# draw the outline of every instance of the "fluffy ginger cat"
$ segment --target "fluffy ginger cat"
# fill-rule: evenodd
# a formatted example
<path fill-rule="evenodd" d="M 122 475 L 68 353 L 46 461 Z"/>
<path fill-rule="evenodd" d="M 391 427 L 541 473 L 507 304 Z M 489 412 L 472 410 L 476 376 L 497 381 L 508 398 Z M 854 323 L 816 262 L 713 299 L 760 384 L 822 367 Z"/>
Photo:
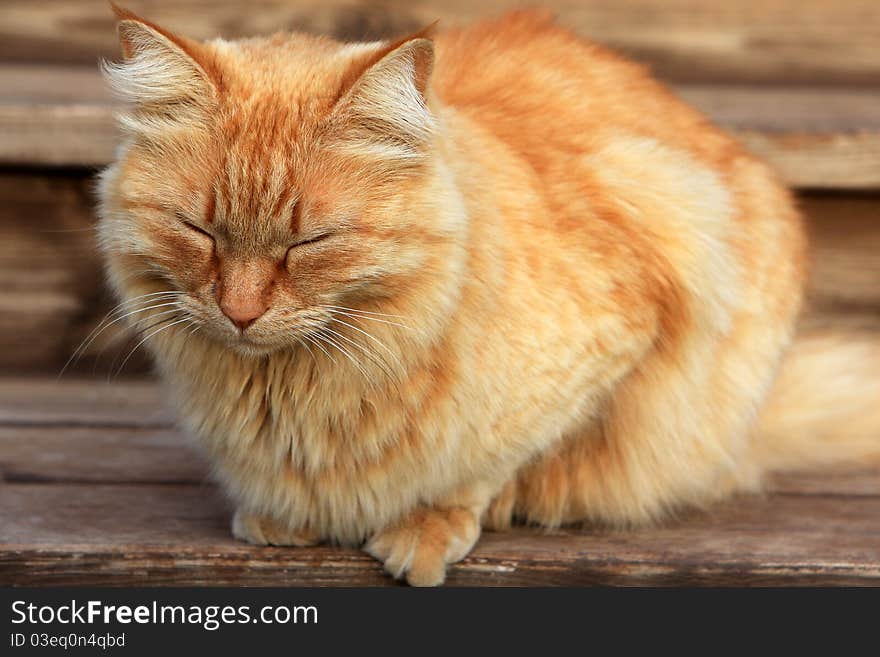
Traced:
<path fill-rule="evenodd" d="M 515 520 L 549 526 L 580 521 L 621 528 L 655 522 L 674 509 L 705 505 L 737 491 L 755 490 L 768 467 L 805 465 L 877 450 L 859 423 L 880 424 L 868 393 L 848 402 L 848 440 L 827 431 L 814 438 L 793 420 L 801 408 L 840 401 L 798 390 L 821 364 L 836 372 L 825 343 L 791 358 L 788 392 L 769 394 L 800 307 L 805 270 L 805 234 L 790 195 L 765 166 L 636 66 L 530 11 L 465 28 L 421 33 L 397 41 L 347 44 L 304 34 L 197 43 L 117 8 L 123 61 L 105 66 L 109 83 L 129 105 L 120 119 L 126 135 L 117 160 L 100 179 L 100 240 L 111 285 L 151 353 L 185 427 L 199 438 L 236 509 L 231 527 L 236 537 L 257 544 L 304 546 L 321 541 L 363 546 L 394 576 L 415 585 L 441 584 L 448 565 L 466 557 L 485 528 L 502 529 Z M 862 352 L 849 354 L 852 367 L 867 368 Z"/>

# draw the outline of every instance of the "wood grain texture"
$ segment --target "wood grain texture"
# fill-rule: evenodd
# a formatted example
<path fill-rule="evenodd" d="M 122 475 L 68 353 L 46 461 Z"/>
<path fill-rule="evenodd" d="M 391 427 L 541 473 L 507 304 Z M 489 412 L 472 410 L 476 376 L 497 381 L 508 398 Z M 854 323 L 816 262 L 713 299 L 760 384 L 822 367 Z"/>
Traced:
<path fill-rule="evenodd" d="M 539 4 L 557 14 L 561 22 L 587 37 L 620 50 L 653 67 L 663 77 L 674 80 L 851 83 L 876 84 L 880 79 L 880 8 L 874 0 L 770 0 L 739 0 L 723 3 L 700 0 L 549 0 Z M 302 30 L 350 39 L 367 40 L 411 32 L 439 19 L 443 25 L 458 24 L 523 6 L 521 0 L 488 0 L 477 3 L 466 0 L 266 0 L 219 2 L 204 0 L 130 0 L 124 4 L 167 27 L 196 38 L 235 37 L 269 33 L 280 30 Z M 115 57 L 118 51 L 112 14 L 102 0 L 4 0 L 0 5 L 0 61 L 92 64 L 100 57 Z"/>
<path fill-rule="evenodd" d="M 61 105 L 41 105 L 23 104 L 14 106 L 0 105 L 0 164 L 93 167 L 105 165 L 112 157 L 118 141 L 112 118 L 112 109 L 106 106 L 77 104 Z"/>
<path fill-rule="evenodd" d="M 392 585 L 375 561 L 356 549 L 327 546 L 306 549 L 253 547 L 234 541 L 229 533 L 230 506 L 208 481 L 206 464 L 170 424 L 155 383 L 138 380 L 109 384 L 87 379 L 69 381 L 0 379 L 0 585 L 54 586 L 69 585 L 194 585 L 311 586 Z M 503 533 L 485 533 L 472 555 L 449 571 L 450 585 L 604 585 L 623 586 L 880 585 L 880 464 L 810 473 L 792 473 L 773 477 L 764 496 L 742 496 L 704 512 L 689 512 L 652 529 L 613 533 L 594 528 L 566 528 L 551 532 L 521 527 Z"/>
<path fill-rule="evenodd" d="M 878 190 L 880 183 L 880 132 L 861 132 L 830 134 L 800 134 L 794 133 L 774 135 L 747 130 L 737 132 L 738 138 L 754 153 L 771 165 L 782 177 L 787 184 L 795 188 L 819 190 Z"/>
<path fill-rule="evenodd" d="M 804 197 L 800 203 L 808 218 L 808 231 L 811 244 L 811 266 L 809 295 L 814 308 L 859 310 L 880 315 L 880 228 L 880 198 L 875 202 L 868 198 L 814 197 Z"/>
<path fill-rule="evenodd" d="M 171 430 L 66 426 L 55 425 L 47 427 L 0 427 L 0 481 L 11 483 L 109 483 L 200 484 L 209 481 L 209 471 L 206 463 L 180 432 Z"/>
<path fill-rule="evenodd" d="M 128 379 L 85 378 L 72 376 L 57 377 L 25 377 L 8 375 L 0 379 L 0 427 L 58 426 L 95 428 L 104 427 L 147 429 L 168 429 L 172 423 L 171 414 L 166 410 L 161 389 L 154 381 L 142 378 Z"/>
<path fill-rule="evenodd" d="M 775 84 L 771 85 L 702 83 L 671 83 L 671 87 L 686 101 L 698 107 L 719 123 L 733 129 L 753 130 L 771 133 L 831 134 L 858 130 L 880 132 L 880 92 L 874 86 L 840 86 Z M 117 104 L 104 82 L 97 65 L 85 66 L 58 64 L 12 64 L 0 62 L 0 107 L 87 107 L 116 109 Z"/>
<path fill-rule="evenodd" d="M 880 189 L 880 93 L 876 89 L 730 85 L 676 85 L 677 92 L 720 124 L 735 131 L 749 148 L 772 164 L 789 183 L 800 188 L 828 189 Z M 113 118 L 116 106 L 102 85 L 97 68 L 35 65 L 0 65 L 0 163 L 60 166 L 99 166 L 111 161 L 119 137 Z"/>
<path fill-rule="evenodd" d="M 875 497 L 880 495 L 880 463 L 853 466 L 841 466 L 809 472 L 781 472 L 772 474 L 766 483 L 766 491 L 773 493 L 782 493 L 792 495 L 829 495 L 858 497 L 859 496 Z"/>
<path fill-rule="evenodd" d="M 774 496 L 737 499 L 708 513 L 693 514 L 656 529 L 621 533 L 569 529 L 552 532 L 521 528 L 509 532 L 485 534 L 470 557 L 449 571 L 450 585 L 880 585 L 880 498 Z M 235 542 L 228 533 L 228 510 L 215 492 L 190 486 L 4 484 L 4 504 L 0 510 L 0 584 L 7 585 L 322 585 L 382 585 L 391 583 L 374 560 L 354 549 L 323 547 L 305 549 L 252 547 Z"/>
<path fill-rule="evenodd" d="M 111 305 L 105 289 L 95 241 L 93 180 L 84 171 L 69 175 L 65 172 L 35 174 L 7 172 L 0 177 L 0 290 L 0 369 L 43 369 L 58 372 L 77 346 L 105 314 Z M 82 362 L 83 369 L 90 372 L 99 352 L 105 373 L 128 339 L 116 329 L 118 325 L 102 333 L 92 344 L 93 349 Z M 144 360 L 136 357 L 126 372 L 142 371 L 145 366 Z"/>

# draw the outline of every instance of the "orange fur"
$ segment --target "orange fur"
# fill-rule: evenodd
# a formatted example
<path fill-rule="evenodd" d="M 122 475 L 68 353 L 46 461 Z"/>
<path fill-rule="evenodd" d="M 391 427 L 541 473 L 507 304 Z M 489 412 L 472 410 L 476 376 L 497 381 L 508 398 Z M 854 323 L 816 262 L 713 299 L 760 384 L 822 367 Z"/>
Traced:
<path fill-rule="evenodd" d="M 130 105 L 122 121 L 130 133 L 117 162 L 102 175 L 100 230 L 109 279 L 137 327 L 158 321 L 146 340 L 186 427 L 199 436 L 237 508 L 234 534 L 257 543 L 362 542 L 395 575 L 416 584 L 439 584 L 447 564 L 464 557 L 478 538 L 480 523 L 504 527 L 514 516 L 549 525 L 586 519 L 623 526 L 652 521 L 683 505 L 699 505 L 752 485 L 760 470 L 751 426 L 770 385 L 799 308 L 804 272 L 804 237 L 789 195 L 765 167 L 636 66 L 531 12 L 477 25 L 388 43 L 348 44 L 300 34 L 194 44 L 123 11 L 120 33 L 128 60 L 108 67 L 109 80 Z M 243 331 L 223 316 L 229 313 L 258 314 Z"/>

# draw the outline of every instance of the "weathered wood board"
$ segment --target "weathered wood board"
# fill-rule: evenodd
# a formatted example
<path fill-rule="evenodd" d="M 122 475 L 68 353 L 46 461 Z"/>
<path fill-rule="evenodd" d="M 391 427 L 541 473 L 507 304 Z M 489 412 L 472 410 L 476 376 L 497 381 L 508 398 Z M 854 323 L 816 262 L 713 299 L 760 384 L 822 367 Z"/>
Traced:
<path fill-rule="evenodd" d="M 870 585 L 880 585 L 880 501 L 879 497 L 802 496 L 789 494 L 736 500 L 708 512 L 682 517 L 658 529 L 619 533 L 570 529 L 549 532 L 525 528 L 499 533 L 486 533 L 472 554 L 448 572 L 450 585 Z M 235 542 L 228 531 L 229 512 L 216 491 L 206 487 L 171 485 L 67 485 L 3 484 L 4 505 L 0 511 L 0 582 L 4 585 L 304 585 L 382 585 L 391 583 L 376 561 L 355 549 L 324 546 L 310 549 L 253 547 Z"/>
<path fill-rule="evenodd" d="M 846 88 L 738 85 L 678 84 L 674 90 L 720 124 L 736 132 L 749 148 L 772 163 L 788 183 L 799 188 L 864 190 L 880 188 L 880 92 L 875 88 Z M 116 106 L 103 86 L 96 66 L 92 68 L 60 66 L 0 64 L 0 164 L 63 166 L 98 166 L 110 162 L 119 139 L 113 117 Z"/>
<path fill-rule="evenodd" d="M 138 381 L 109 384 L 88 380 L 57 381 L 34 379 L 21 387 L 14 378 L 0 382 L 0 585 L 390 585 L 377 563 L 356 549 L 325 546 L 310 549 L 253 547 L 233 541 L 228 530 L 230 508 L 208 477 L 206 464 L 171 425 L 154 384 Z M 657 528 L 628 532 L 570 528 L 549 532 L 526 528 L 484 535 L 474 553 L 450 571 L 450 585 L 880 585 L 880 464 L 872 466 L 774 477 L 765 496 L 740 497 L 706 512 L 687 513 Z M 37 406 L 47 409 L 44 418 L 32 412 Z M 22 413 L 21 406 L 28 399 L 32 410 Z"/>
<path fill-rule="evenodd" d="M 700 0 L 547 0 L 536 4 L 556 14 L 561 22 L 584 36 L 620 50 L 649 65 L 667 79 L 687 81 L 738 82 L 742 81 L 847 84 L 880 82 L 880 8 L 874 0 L 775 0 L 769 3 L 750 0 L 723 3 Z M 521 0 L 309 0 L 263 0 L 219 2 L 200 0 L 128 0 L 124 5 L 171 29 L 195 38 L 234 37 L 266 34 L 281 30 L 298 30 L 332 35 L 343 39 L 368 40 L 404 34 L 421 28 L 439 19 L 442 25 L 456 25 L 524 6 Z M 112 14 L 103 0 L 5 0 L 0 6 L 0 61 L 94 64 L 100 57 L 115 57 L 118 51 Z"/>

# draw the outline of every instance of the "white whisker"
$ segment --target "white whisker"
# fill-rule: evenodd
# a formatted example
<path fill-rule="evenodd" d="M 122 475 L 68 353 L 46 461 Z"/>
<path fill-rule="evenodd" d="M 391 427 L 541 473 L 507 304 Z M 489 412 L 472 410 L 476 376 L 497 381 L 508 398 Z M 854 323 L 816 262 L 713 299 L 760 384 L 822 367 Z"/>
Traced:
<path fill-rule="evenodd" d="M 365 379 L 369 380 L 370 378 L 368 373 L 359 361 L 343 347 L 336 342 L 331 338 L 323 334 L 323 332 L 318 335 L 325 341 L 337 349 L 350 360 L 355 367 L 362 373 Z M 330 330 L 325 327 L 323 330 Z"/>
<path fill-rule="evenodd" d="M 320 349 L 335 365 L 336 362 L 332 355 L 327 351 L 319 341 L 308 335 L 303 335 L 302 337 L 313 345 Z"/>
<path fill-rule="evenodd" d="M 161 327 L 155 331 L 150 333 L 137 343 L 133 349 L 128 354 L 116 372 L 116 376 L 118 376 L 124 368 L 125 365 L 131 357 L 144 342 L 161 332 L 181 323 L 191 321 L 188 317 L 186 317 L 172 322 Z"/>
<path fill-rule="evenodd" d="M 377 344 L 390 354 L 399 368 L 403 370 L 403 366 L 398 357 L 393 351 L 376 337 L 357 327 L 349 323 L 334 317 L 332 320 L 348 327 L 362 334 Z"/>
<path fill-rule="evenodd" d="M 314 354 L 311 350 L 309 346 L 304 342 L 298 338 L 294 338 L 294 339 L 298 345 L 303 347 L 309 354 L 314 362 L 316 362 Z"/>
<path fill-rule="evenodd" d="M 84 339 L 71 355 L 59 373 L 58 378 L 62 376 L 71 364 L 78 362 L 88 348 L 106 329 L 129 316 L 170 305 L 176 305 L 176 301 L 165 304 L 166 299 L 175 298 L 175 296 L 167 297 L 156 297 L 156 294 L 167 294 L 165 293 L 155 293 L 148 295 L 143 295 L 119 304 L 105 316 L 91 332 Z M 127 309 L 136 302 L 150 304 L 157 301 L 162 302 L 157 305 L 149 305 L 143 308 L 138 308 L 132 311 Z M 145 297 L 155 297 L 147 301 Z M 124 314 L 112 318 L 120 313 Z M 176 296 L 181 293 L 172 293 Z"/>
<path fill-rule="evenodd" d="M 385 313 L 381 313 L 346 307 L 334 305 L 322 304 L 323 307 L 327 308 L 331 308 L 339 310 L 355 312 L 367 315 L 370 315 L 382 317 L 391 317 L 399 319 L 405 319 L 405 317 L 398 315 Z"/>
<path fill-rule="evenodd" d="M 389 379 L 393 380 L 396 378 L 393 373 L 389 369 L 388 364 L 383 361 L 379 356 L 360 343 L 328 327 L 322 329 L 329 332 L 357 348 L 367 356 L 374 364 L 378 366 Z"/>
<path fill-rule="evenodd" d="M 394 326 L 410 330 L 417 330 L 412 327 L 399 323 L 379 318 L 362 315 L 340 310 L 326 306 L 320 306 L 329 313 L 337 314 L 356 319 L 362 319 L 385 324 Z"/>
<path fill-rule="evenodd" d="M 165 324 L 176 318 L 172 317 L 165 319 L 160 319 L 151 322 L 145 326 L 135 329 L 130 339 L 126 344 L 129 344 L 144 335 L 155 327 Z M 179 313 L 179 310 L 175 308 L 168 311 L 164 311 L 150 318 L 154 320 L 158 317 L 171 314 L 172 315 Z M 121 354 L 117 354 L 109 366 L 108 378 L 116 367 L 116 364 L 121 356 Z M 96 360 L 102 356 L 106 348 L 106 345 L 97 353 Z"/>

